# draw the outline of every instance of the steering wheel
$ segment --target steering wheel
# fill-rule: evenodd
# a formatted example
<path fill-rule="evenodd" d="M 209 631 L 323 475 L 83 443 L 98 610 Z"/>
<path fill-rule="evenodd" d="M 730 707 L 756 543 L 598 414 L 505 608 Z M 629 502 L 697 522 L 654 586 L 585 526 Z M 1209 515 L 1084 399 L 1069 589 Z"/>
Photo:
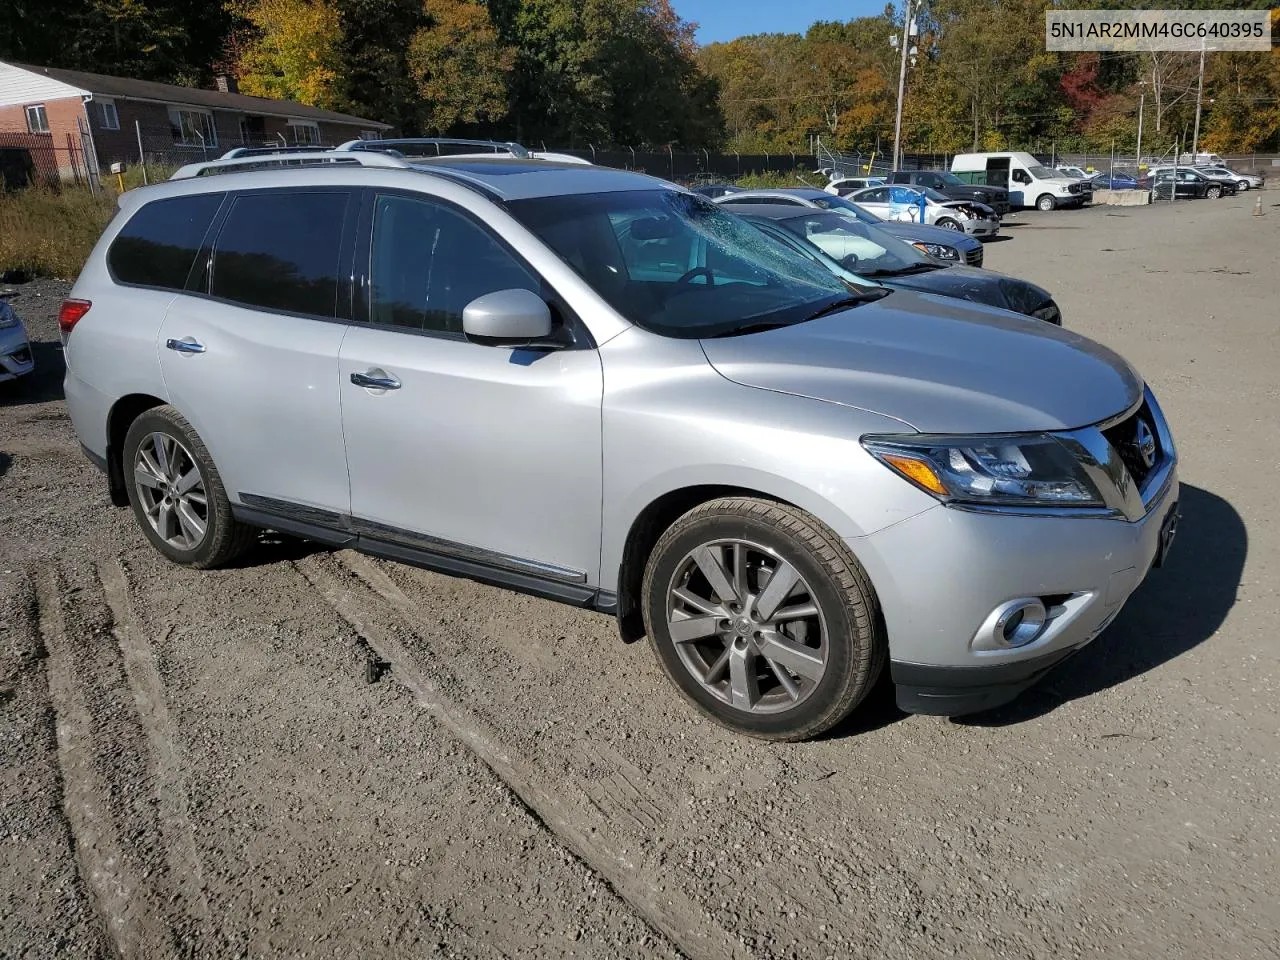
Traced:
<path fill-rule="evenodd" d="M 699 276 L 706 276 L 708 286 L 715 286 L 714 276 L 711 270 L 706 267 L 697 267 L 688 271 L 679 278 L 676 282 L 676 286 L 686 286 L 690 285 L 693 279 Z"/>

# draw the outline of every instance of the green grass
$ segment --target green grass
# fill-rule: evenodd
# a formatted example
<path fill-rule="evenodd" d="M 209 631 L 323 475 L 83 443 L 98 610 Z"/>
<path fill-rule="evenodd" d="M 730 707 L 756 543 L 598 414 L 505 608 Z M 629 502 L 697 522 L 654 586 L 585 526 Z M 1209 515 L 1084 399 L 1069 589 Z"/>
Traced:
<path fill-rule="evenodd" d="M 59 190 L 43 187 L 32 187 L 8 193 L 0 193 L 0 272 L 19 271 L 32 275 L 68 279 L 76 277 L 114 211 L 117 191 L 108 188 L 95 195 L 84 187 L 69 187 Z"/>
<path fill-rule="evenodd" d="M 822 175 L 811 171 L 800 171 L 802 172 L 784 173 L 772 172 L 752 173 L 737 179 L 736 184 L 747 189 L 772 189 L 794 187 L 825 187 L 825 181 Z"/>

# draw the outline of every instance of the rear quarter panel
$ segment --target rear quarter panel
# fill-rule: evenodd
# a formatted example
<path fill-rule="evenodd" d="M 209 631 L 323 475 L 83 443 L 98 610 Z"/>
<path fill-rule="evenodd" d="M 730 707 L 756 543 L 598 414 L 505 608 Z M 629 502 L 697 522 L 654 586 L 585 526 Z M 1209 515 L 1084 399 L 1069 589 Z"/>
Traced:
<path fill-rule="evenodd" d="M 68 336 L 64 336 L 67 397 L 73 424 L 82 442 L 99 456 L 105 453 L 107 418 L 112 402 L 133 392 L 148 394 L 163 400 L 167 398 L 157 356 L 157 337 L 166 312 L 176 293 L 121 285 L 112 280 L 106 262 L 106 251 L 137 205 L 127 202 L 103 232 L 71 290 L 69 298 L 87 300 L 93 305 Z"/>

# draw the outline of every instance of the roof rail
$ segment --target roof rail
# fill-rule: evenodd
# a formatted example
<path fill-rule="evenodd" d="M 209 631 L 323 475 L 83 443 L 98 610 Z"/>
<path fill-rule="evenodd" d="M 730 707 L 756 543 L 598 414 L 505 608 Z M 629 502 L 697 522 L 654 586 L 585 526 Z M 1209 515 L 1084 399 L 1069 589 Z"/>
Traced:
<path fill-rule="evenodd" d="M 244 146 L 234 148 L 221 155 L 218 159 L 232 159 L 237 157 L 292 153 L 316 152 L 318 150 L 327 150 L 331 148 L 314 145 L 291 145 L 270 144 L 256 147 Z"/>
<path fill-rule="evenodd" d="M 508 141 L 450 138 L 393 138 L 377 140 L 354 140 L 343 143 L 334 149 L 338 152 L 352 152 L 357 151 L 380 152 L 397 151 L 406 156 L 415 157 L 444 156 L 457 155 L 443 152 L 442 147 L 461 147 L 480 148 L 483 153 L 505 153 L 521 159 L 529 159 L 531 155 L 527 148 L 516 142 Z"/>
<path fill-rule="evenodd" d="M 336 164 L 346 164 L 367 167 L 398 168 L 405 169 L 411 167 L 402 157 L 391 152 L 340 153 L 330 150 L 319 149 L 302 152 L 276 153 L 264 155 L 239 155 L 211 161 L 188 164 L 178 169 L 169 179 L 176 180 L 212 175 L 266 169 L 325 166 Z"/>

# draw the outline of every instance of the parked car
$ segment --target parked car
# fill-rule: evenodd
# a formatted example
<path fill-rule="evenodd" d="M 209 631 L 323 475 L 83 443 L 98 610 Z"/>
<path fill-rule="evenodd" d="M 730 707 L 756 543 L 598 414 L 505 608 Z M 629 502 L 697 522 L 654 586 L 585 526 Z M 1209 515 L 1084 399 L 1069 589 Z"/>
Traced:
<path fill-rule="evenodd" d="M 897 289 L 911 289 L 1005 309 L 1061 326 L 1061 311 L 1050 294 L 1033 283 L 987 270 L 947 264 L 922 254 L 911 245 L 888 234 L 879 226 L 863 223 L 847 211 L 806 209 L 787 206 L 736 206 L 730 203 L 725 208 L 741 214 L 768 234 L 819 261 L 828 270 L 855 284 L 871 281 Z"/>
<path fill-rule="evenodd" d="M 981 242 L 964 234 L 942 228 L 915 223 L 885 220 L 852 202 L 846 197 L 834 196 L 813 188 L 780 188 L 768 190 L 752 190 L 736 194 L 729 198 L 718 198 L 715 202 L 722 203 L 771 205 L 782 204 L 813 208 L 847 210 L 864 222 L 880 225 L 893 235 L 910 243 L 922 252 L 946 261 L 961 262 L 970 266 L 981 267 L 984 260 L 984 250 Z"/>
<path fill-rule="evenodd" d="M 1193 168 L 1179 168 L 1175 170 L 1171 168 L 1161 169 L 1155 172 L 1151 180 L 1151 191 L 1154 199 L 1170 199 L 1176 177 L 1176 198 L 1206 198 L 1215 199 L 1225 195 L 1235 195 L 1237 189 L 1233 183 L 1209 178 Z"/>
<path fill-rule="evenodd" d="M 113 503 L 130 506 L 143 536 L 173 563 L 203 569 L 231 563 L 264 527 L 616 614 L 625 640 L 649 637 L 661 666 L 686 698 L 719 723 L 757 737 L 800 740 L 831 728 L 863 700 L 886 665 L 904 710 L 951 715 L 999 706 L 1096 637 L 1167 551 L 1179 516 L 1176 448 L 1155 396 L 1125 359 L 1080 335 L 979 304 L 843 281 L 707 199 L 655 178 L 616 169 L 504 159 L 409 160 L 357 151 L 355 162 L 244 171 L 236 158 L 185 167 L 179 179 L 126 192 L 60 311 L 69 414 L 86 454 L 105 471 Z"/>
<path fill-rule="evenodd" d="M 884 177 L 846 177 L 833 180 L 824 188 L 826 192 L 841 196 L 872 186 L 877 186 L 886 182 Z"/>
<path fill-rule="evenodd" d="M 1139 180 L 1132 175 L 1119 172 L 1101 173 L 1091 179 L 1095 189 L 1126 190 L 1139 188 Z"/>
<path fill-rule="evenodd" d="M 921 188 L 930 188 L 951 200 L 975 201 L 992 208 L 1000 219 L 1009 214 L 1010 208 L 1008 190 L 998 186 L 968 183 L 946 171 L 895 171 L 889 175 L 887 183 L 909 185 Z"/>
<path fill-rule="evenodd" d="M 931 188 L 917 188 L 899 185 L 886 185 L 867 189 L 850 194 L 847 199 L 886 220 L 901 220 L 920 222 L 946 229 L 966 232 L 969 236 L 990 238 L 999 234 L 999 218 L 992 207 L 973 201 L 951 200 Z"/>
<path fill-rule="evenodd" d="M 690 188 L 693 192 L 712 199 L 735 193 L 743 192 L 744 188 L 735 185 L 723 184 L 705 184 L 696 186 Z"/>
<path fill-rule="evenodd" d="M 1091 180 L 1095 178 L 1097 174 L 1089 172 L 1080 167 L 1072 165 L 1058 165 L 1053 169 L 1058 173 L 1066 177 L 1082 180 Z"/>
<path fill-rule="evenodd" d="M 31 373 L 34 369 L 34 357 L 24 325 L 9 301 L 0 295 L 0 383 L 11 381 Z"/>
<path fill-rule="evenodd" d="M 1225 165 L 1223 160 L 1218 154 L 1201 152 L 1193 155 L 1189 153 L 1182 153 L 1179 157 L 1179 164 L 1183 166 L 1204 165 L 1212 165 L 1216 166 Z"/>
<path fill-rule="evenodd" d="M 1233 183 L 1238 191 L 1242 192 L 1252 188 L 1256 189 L 1264 186 L 1264 179 L 1256 175 L 1240 173 L 1223 166 L 1205 166 L 1193 168 L 1212 179 Z"/>
<path fill-rule="evenodd" d="M 952 172 L 962 179 L 1007 188 L 1009 192 L 1009 201 L 1012 207 L 1034 207 L 1043 211 L 1050 211 L 1059 207 L 1082 206 L 1091 200 L 1092 188 L 1088 181 L 1063 176 L 1056 171 L 1045 167 L 1030 154 L 1025 152 L 959 154 L 952 158 Z"/>

